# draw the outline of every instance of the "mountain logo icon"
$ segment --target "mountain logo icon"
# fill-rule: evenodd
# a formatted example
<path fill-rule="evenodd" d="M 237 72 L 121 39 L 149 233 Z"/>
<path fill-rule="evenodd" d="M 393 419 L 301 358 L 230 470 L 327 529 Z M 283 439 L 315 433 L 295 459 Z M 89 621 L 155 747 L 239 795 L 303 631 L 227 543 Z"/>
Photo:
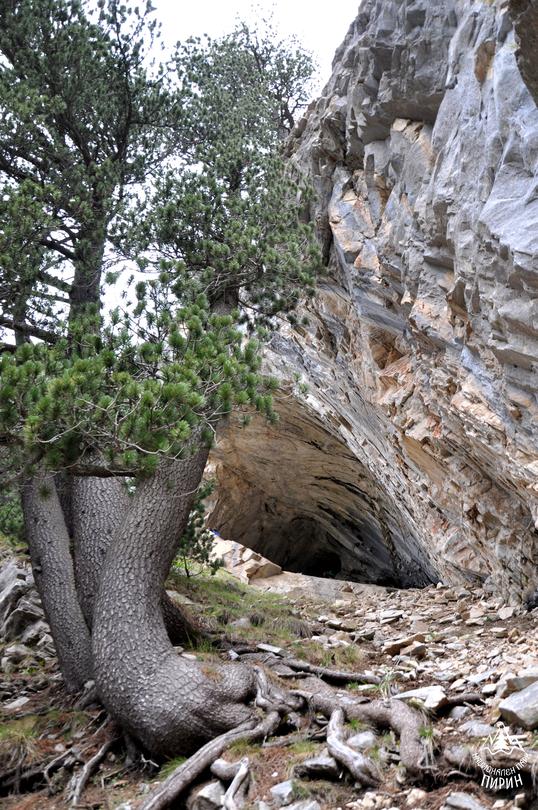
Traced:
<path fill-rule="evenodd" d="M 496 729 L 487 739 L 485 743 L 481 748 L 484 753 L 490 755 L 493 759 L 500 754 L 511 754 L 516 751 L 525 754 L 524 750 L 518 738 L 510 734 L 504 723 L 501 722 L 497 724 Z"/>

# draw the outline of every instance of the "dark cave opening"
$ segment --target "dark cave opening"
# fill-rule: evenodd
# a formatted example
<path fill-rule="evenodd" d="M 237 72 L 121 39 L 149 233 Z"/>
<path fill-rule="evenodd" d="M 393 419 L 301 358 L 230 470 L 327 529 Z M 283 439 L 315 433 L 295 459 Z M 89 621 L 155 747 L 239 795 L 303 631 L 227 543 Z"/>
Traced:
<path fill-rule="evenodd" d="M 305 560 L 303 564 L 296 567 L 291 567 L 287 570 L 297 573 L 324 578 L 338 579 L 342 569 L 342 563 L 338 554 L 332 551 L 318 550 L 309 559 Z"/>
<path fill-rule="evenodd" d="M 351 453 L 340 437 L 332 434 L 310 414 L 306 414 L 300 402 L 287 400 L 280 403 L 278 425 L 270 426 L 257 422 L 246 430 L 230 428 L 213 455 L 213 474 L 217 482 L 216 493 L 210 510 L 209 524 L 226 539 L 235 541 L 257 552 L 287 571 L 328 578 L 400 588 L 423 587 L 438 581 L 437 573 L 429 560 L 416 529 L 402 505 L 387 493 L 381 481 Z"/>

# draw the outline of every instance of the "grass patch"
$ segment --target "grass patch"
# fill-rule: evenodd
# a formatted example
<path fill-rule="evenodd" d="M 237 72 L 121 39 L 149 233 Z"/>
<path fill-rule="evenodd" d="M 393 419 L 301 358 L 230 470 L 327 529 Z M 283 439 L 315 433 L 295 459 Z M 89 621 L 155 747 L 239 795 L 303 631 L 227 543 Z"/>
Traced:
<path fill-rule="evenodd" d="M 171 759 L 164 763 L 159 772 L 159 779 L 168 777 L 170 775 L 179 767 L 185 762 L 187 761 L 187 757 L 180 757 L 182 756 Z"/>
<path fill-rule="evenodd" d="M 363 662 L 363 654 L 358 646 L 353 645 L 337 647 L 328 649 L 324 648 L 320 643 L 313 641 L 302 641 L 293 643 L 293 652 L 296 657 L 303 658 L 313 665 L 335 669 L 348 670 L 361 669 Z M 354 687 L 357 688 L 359 684 L 357 682 Z"/>
<path fill-rule="evenodd" d="M 251 757 L 260 754 L 262 750 L 260 743 L 253 743 L 246 740 L 238 740 L 230 746 L 227 750 L 230 755 L 231 761 L 247 756 Z"/>
<path fill-rule="evenodd" d="M 298 741 L 289 746 L 289 751 L 293 754 L 299 756 L 307 755 L 311 755 L 317 752 L 320 748 L 320 744 L 313 741 L 307 740 L 302 741 Z"/>
<path fill-rule="evenodd" d="M 353 732 L 359 732 L 364 731 L 369 729 L 369 726 L 365 722 L 355 718 L 352 718 L 347 721 L 346 725 L 351 728 Z"/>
<path fill-rule="evenodd" d="M 294 615 L 284 596 L 276 594 L 268 594 L 242 583 L 222 568 L 214 575 L 203 574 L 195 578 L 188 578 L 175 571 L 170 574 L 167 585 L 187 597 L 196 604 L 191 608 L 216 629 L 224 629 L 235 638 L 254 644 L 262 642 L 280 646 L 287 645 L 300 638 L 311 634 L 310 628 L 306 622 Z M 245 627 L 230 627 L 231 623 L 240 618 L 249 618 L 249 625 Z M 211 652 L 203 641 L 194 648 L 202 652 Z"/>

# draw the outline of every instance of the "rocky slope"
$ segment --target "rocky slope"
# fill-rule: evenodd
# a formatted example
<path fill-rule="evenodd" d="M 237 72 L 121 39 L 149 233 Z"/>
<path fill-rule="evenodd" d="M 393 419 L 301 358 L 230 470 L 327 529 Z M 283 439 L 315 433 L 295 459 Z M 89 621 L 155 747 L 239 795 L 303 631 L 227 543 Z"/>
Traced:
<path fill-rule="evenodd" d="M 331 81 L 295 130 L 288 150 L 299 169 L 313 180 L 317 198 L 313 211 L 329 268 L 314 303 L 308 307 L 309 326 L 285 329 L 273 339 L 266 365 L 285 382 L 279 426 L 268 427 L 260 421 L 244 431 L 231 428 L 213 458 L 220 487 L 211 525 L 290 569 L 388 584 L 421 585 L 434 581 L 483 583 L 514 600 L 536 585 L 538 549 L 538 113 L 532 53 L 538 25 L 537 6 L 527 2 L 451 0 L 365 0 L 334 60 Z"/>

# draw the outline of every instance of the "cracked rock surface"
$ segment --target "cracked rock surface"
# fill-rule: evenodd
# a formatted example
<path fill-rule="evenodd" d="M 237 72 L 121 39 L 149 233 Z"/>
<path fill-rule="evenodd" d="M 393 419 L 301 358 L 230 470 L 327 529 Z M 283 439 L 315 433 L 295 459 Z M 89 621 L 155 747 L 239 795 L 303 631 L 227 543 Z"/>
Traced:
<path fill-rule="evenodd" d="M 335 56 L 331 80 L 294 131 L 287 149 L 298 170 L 312 179 L 317 195 L 312 211 L 329 268 L 314 302 L 307 307 L 308 326 L 286 327 L 271 343 L 265 365 L 283 381 L 280 425 L 270 428 L 258 421 L 247 430 L 230 429 L 213 456 L 220 494 L 213 510 L 212 525 L 229 538 L 248 545 L 288 569 L 326 574 L 383 584 L 423 585 L 441 578 L 445 583 L 483 585 L 513 600 L 535 587 L 538 553 L 538 112 L 531 60 L 537 19 L 533 3 L 405 0 L 366 0 Z"/>

